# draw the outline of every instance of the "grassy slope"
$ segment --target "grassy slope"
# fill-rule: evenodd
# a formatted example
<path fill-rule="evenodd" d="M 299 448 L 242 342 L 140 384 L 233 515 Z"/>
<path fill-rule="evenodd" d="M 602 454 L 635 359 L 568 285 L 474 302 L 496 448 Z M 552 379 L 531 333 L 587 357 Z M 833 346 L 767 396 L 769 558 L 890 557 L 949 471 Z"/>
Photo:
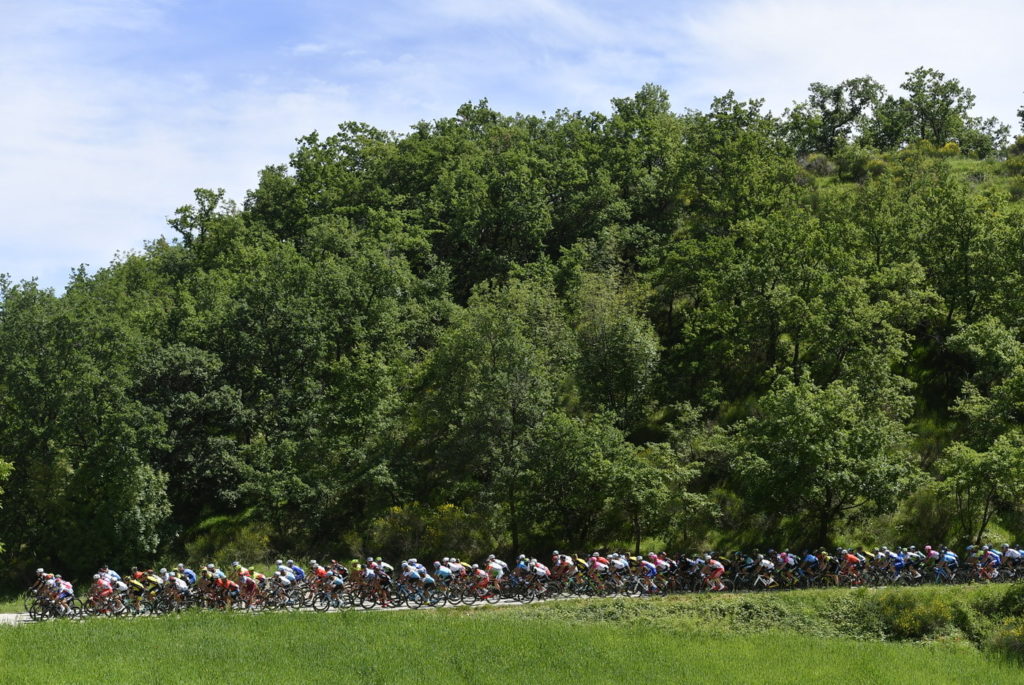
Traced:
<path fill-rule="evenodd" d="M 828 607 L 854 612 L 853 592 L 793 592 L 774 596 L 686 597 L 657 600 L 610 600 L 553 602 L 540 606 L 431 611 L 270 614 L 255 616 L 205 613 L 145 620 L 95 620 L 0 629 L 0 681 L 5 683 L 60 682 L 159 682 L 267 681 L 277 678 L 357 678 L 368 683 L 419 682 L 624 682 L 637 678 L 657 682 L 705 678 L 720 682 L 807 683 L 808 679 L 841 678 L 844 683 L 896 682 L 921 673 L 944 682 L 1022 682 L 1024 670 L 989 657 L 955 635 L 927 643 L 895 643 L 830 636 Z M 985 589 L 977 595 L 982 603 L 996 596 Z"/>

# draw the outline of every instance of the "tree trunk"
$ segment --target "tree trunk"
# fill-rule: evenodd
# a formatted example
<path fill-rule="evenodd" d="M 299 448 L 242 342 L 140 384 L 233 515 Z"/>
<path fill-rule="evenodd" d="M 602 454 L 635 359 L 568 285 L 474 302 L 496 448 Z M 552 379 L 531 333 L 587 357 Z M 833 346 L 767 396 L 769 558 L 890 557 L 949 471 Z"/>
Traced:
<path fill-rule="evenodd" d="M 634 556 L 640 556 L 641 552 L 641 529 L 639 521 L 639 514 L 635 514 L 633 517 L 633 525 L 635 540 L 635 549 Z"/>

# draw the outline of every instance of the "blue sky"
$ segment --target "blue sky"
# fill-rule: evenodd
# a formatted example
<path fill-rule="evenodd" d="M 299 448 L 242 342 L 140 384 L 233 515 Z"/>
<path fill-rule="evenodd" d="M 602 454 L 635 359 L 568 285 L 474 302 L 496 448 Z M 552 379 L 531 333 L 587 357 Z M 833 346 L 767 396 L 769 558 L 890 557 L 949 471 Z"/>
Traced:
<path fill-rule="evenodd" d="M 820 0 L 733 0 L 694 2 L 536 0 L 473 2 L 468 0 L 353 2 L 263 0 L 0 0 L 0 272 L 62 290 L 70 271 L 82 262 L 94 269 L 168 231 L 164 221 L 200 187 L 225 187 L 231 197 L 241 200 L 263 166 L 286 161 L 296 138 L 315 129 L 330 133 L 341 121 L 358 120 L 402 132 L 417 121 L 450 115 L 463 102 L 485 98 L 500 111 L 537 113 L 560 108 L 607 111 L 610 98 L 628 96 L 649 80 L 668 88 L 675 108 L 705 108 L 713 97 L 733 88 L 740 97 L 763 97 L 774 112 L 804 97 L 808 83 L 871 74 L 896 91 L 905 71 L 924 65 L 938 68 L 975 90 L 978 114 L 997 116 L 1016 127 L 1015 110 L 1024 100 L 1018 32 L 1024 21 L 1024 3 L 1006 0 L 977 3 L 930 0 L 835 2 Z"/>

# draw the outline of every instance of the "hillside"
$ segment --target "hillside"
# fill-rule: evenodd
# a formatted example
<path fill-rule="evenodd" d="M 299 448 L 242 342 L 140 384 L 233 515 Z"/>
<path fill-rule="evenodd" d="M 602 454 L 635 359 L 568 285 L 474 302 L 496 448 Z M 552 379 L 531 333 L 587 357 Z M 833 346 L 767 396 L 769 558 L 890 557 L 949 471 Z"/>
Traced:
<path fill-rule="evenodd" d="M 673 112 L 666 91 L 653 85 L 613 102 L 610 114 L 504 115 L 481 102 L 400 135 L 355 122 L 301 138 L 287 165 L 268 166 L 240 205 L 205 188 L 170 221 L 171 234 L 93 274 L 79 271 L 61 294 L 0 278 L 0 477 L 5 476 L 0 525 L 7 581 L 19 586 L 36 565 L 87 575 L 103 562 L 122 567 L 164 559 L 265 561 L 277 554 L 475 557 L 493 550 L 547 554 L 552 548 L 793 546 L 849 541 L 868 544 L 1010 541 L 1024 533 L 1024 436 L 1020 429 L 1024 392 L 1024 202 L 1024 142 L 1008 145 L 1008 126 L 973 116 L 970 91 L 932 69 L 910 72 L 901 97 L 864 81 L 812 85 L 809 99 L 777 117 L 728 93 L 704 111 Z"/>

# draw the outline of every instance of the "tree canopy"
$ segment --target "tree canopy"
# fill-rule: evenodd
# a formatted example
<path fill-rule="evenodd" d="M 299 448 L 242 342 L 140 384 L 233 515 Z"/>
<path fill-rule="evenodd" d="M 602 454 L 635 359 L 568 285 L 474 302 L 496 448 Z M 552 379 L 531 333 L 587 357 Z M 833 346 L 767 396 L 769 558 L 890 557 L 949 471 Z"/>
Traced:
<path fill-rule="evenodd" d="M 809 97 L 778 117 L 728 92 L 703 110 L 674 111 L 666 90 L 651 84 L 612 102 L 609 113 L 501 114 L 483 100 L 399 135 L 356 122 L 302 137 L 287 164 L 267 166 L 240 205 L 206 188 L 171 218 L 169 234 L 91 274 L 78 270 L 62 294 L 0 278 L 0 538 L 11 575 L 42 563 L 85 574 L 98 565 L 195 554 L 364 553 L 414 540 L 429 553 L 477 553 L 489 547 L 538 553 L 548 545 L 735 544 L 785 529 L 807 544 L 877 534 L 909 498 L 940 497 L 941 530 L 952 539 L 1024 530 L 1019 461 L 1024 380 L 1020 288 L 1024 278 L 1024 191 L 1003 124 L 974 114 L 974 94 L 956 79 L 923 67 L 909 72 L 896 96 L 868 76 L 810 86 Z"/>

